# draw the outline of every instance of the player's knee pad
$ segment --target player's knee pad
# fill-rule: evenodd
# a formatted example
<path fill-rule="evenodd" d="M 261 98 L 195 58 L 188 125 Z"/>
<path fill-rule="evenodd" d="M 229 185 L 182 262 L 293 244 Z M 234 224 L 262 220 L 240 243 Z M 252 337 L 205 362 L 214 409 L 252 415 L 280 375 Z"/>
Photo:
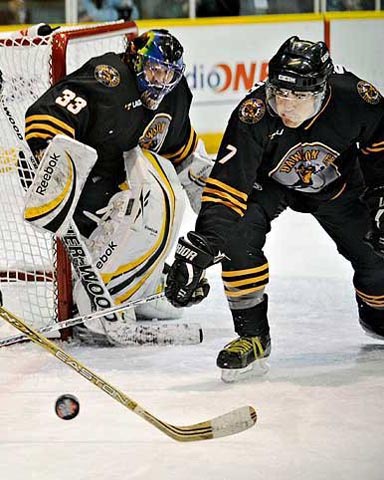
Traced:
<path fill-rule="evenodd" d="M 236 333 L 241 336 L 260 336 L 269 333 L 269 327 L 267 315 L 268 305 L 268 296 L 264 294 L 259 303 L 250 308 L 231 310 L 233 318 Z"/>
<path fill-rule="evenodd" d="M 362 300 L 359 296 L 356 296 L 357 304 L 358 304 L 359 320 L 360 324 L 367 334 L 371 336 L 378 337 L 384 340 L 384 309 L 380 309 L 374 308 L 369 305 Z"/>

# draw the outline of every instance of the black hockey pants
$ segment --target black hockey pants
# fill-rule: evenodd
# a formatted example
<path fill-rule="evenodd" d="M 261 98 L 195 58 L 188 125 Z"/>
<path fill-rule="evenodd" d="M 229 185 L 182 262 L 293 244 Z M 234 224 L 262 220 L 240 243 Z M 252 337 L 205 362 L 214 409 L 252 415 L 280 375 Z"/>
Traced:
<path fill-rule="evenodd" d="M 270 229 L 271 221 L 276 218 L 287 206 L 297 210 L 290 194 L 285 188 L 273 181 L 268 181 L 263 185 L 263 189 L 252 194 L 246 214 L 236 226 L 227 247 L 226 252 L 230 260 L 223 262 L 223 279 L 225 291 L 234 320 L 236 332 L 242 335 L 256 335 L 267 329 L 266 310 L 266 296 L 263 297 L 264 288 L 268 282 L 268 264 L 263 252 L 266 236 Z M 319 204 L 310 212 L 334 241 L 340 254 L 350 262 L 354 270 L 353 282 L 358 296 L 358 301 L 373 306 L 376 314 L 382 315 L 384 324 L 384 310 L 380 312 L 376 308 L 384 308 L 384 259 L 379 256 L 362 240 L 370 227 L 370 216 L 367 208 L 360 199 L 363 189 L 362 183 L 358 182 L 353 186 L 349 186 L 336 198 Z M 260 318 L 260 310 L 264 311 L 264 318 Z M 238 317 L 242 318 L 240 327 L 238 328 Z M 295 200 L 297 207 L 297 200 L 301 195 L 296 195 Z M 265 304 L 265 308 L 261 308 L 260 302 Z M 258 322 L 259 326 L 255 325 L 255 316 Z"/>

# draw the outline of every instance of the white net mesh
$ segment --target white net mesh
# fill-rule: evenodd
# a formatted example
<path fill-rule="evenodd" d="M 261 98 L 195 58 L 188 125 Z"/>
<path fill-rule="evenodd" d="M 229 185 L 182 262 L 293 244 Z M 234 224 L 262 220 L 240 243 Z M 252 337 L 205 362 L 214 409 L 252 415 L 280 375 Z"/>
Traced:
<path fill-rule="evenodd" d="M 127 35 L 133 35 L 137 33 L 136 25 L 131 24 L 107 24 L 90 28 L 61 29 L 49 37 L 22 37 L 14 35 L 0 41 L 0 68 L 3 79 L 3 88 L 0 103 L 0 288 L 3 294 L 4 305 L 35 327 L 39 327 L 57 319 L 57 306 L 58 290 L 56 270 L 55 242 L 51 235 L 37 231 L 24 222 L 22 218 L 25 191 L 23 187 L 33 171 L 33 159 L 24 138 L 24 118 L 26 109 L 49 87 L 53 80 L 65 72 L 69 73 L 80 66 L 91 57 L 110 51 L 122 52 L 126 46 Z M 4 327 L 0 324 L 0 332 L 4 334 Z"/>

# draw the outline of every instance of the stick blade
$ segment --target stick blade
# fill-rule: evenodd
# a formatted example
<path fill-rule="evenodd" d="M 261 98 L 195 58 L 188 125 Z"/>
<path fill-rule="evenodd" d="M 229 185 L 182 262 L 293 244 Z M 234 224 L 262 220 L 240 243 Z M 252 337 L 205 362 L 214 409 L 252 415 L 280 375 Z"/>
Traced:
<path fill-rule="evenodd" d="M 212 429 L 212 438 L 218 438 L 239 433 L 254 426 L 257 420 L 257 415 L 255 409 L 251 406 L 244 406 L 215 418 L 211 421 Z"/>
<path fill-rule="evenodd" d="M 175 440 L 182 442 L 188 442 L 206 440 L 233 435 L 241 432 L 253 426 L 257 420 L 257 415 L 255 409 L 250 406 L 244 406 L 210 420 L 196 424 L 185 426 L 176 426 L 162 422 L 158 425 L 159 421 L 152 418 L 149 420 L 147 413 L 146 417 L 151 423 L 156 423 L 159 429 Z"/>

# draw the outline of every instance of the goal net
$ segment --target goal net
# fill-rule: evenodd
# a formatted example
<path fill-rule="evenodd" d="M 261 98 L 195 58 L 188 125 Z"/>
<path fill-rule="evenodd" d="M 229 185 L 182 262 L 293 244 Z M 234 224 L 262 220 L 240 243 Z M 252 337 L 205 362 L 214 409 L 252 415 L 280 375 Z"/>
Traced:
<path fill-rule="evenodd" d="M 0 99 L 0 289 L 3 295 L 4 306 L 23 318 L 31 325 L 38 328 L 51 322 L 63 320 L 71 316 L 72 282 L 70 265 L 61 243 L 48 233 L 39 232 L 23 221 L 22 213 L 24 205 L 25 187 L 36 164 L 25 140 L 24 119 L 27 108 L 51 85 L 67 74 L 78 68 L 90 58 L 110 51 L 123 52 L 130 37 L 137 36 L 137 26 L 132 22 L 116 22 L 88 27 L 60 28 L 47 37 L 29 37 L 15 32 L 0 39 L 0 72 L 3 86 Z M 0 324 L 0 338 L 9 333 L 10 327 Z"/>

